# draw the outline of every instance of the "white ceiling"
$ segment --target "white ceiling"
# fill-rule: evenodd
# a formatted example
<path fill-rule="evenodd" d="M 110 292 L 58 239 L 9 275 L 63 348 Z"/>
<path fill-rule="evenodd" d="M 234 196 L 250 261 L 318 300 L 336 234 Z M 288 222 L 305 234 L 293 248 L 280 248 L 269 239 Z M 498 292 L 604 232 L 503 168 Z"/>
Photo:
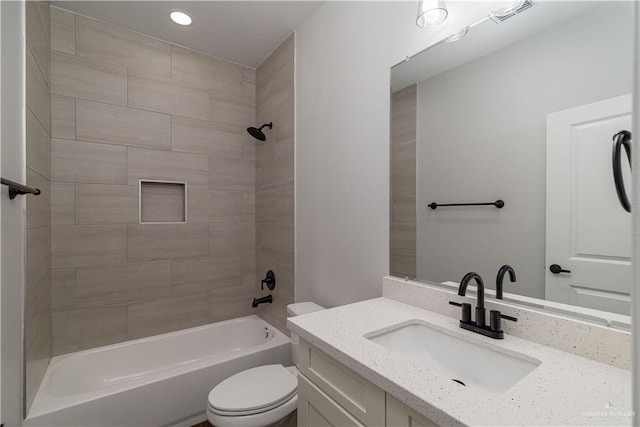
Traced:
<path fill-rule="evenodd" d="M 391 79 L 392 92 L 395 92 L 412 84 L 422 81 L 446 71 L 494 52 L 506 46 L 536 35 L 581 14 L 586 13 L 599 6 L 606 7 L 608 1 L 573 1 L 538 1 L 532 8 L 505 21 L 498 25 L 488 18 L 484 19 L 471 28 L 466 36 L 459 41 L 451 43 L 441 42 L 413 56 L 407 61 L 396 65 L 392 68 Z"/>
<path fill-rule="evenodd" d="M 256 68 L 296 29 L 324 2 L 320 1 L 236 1 L 53 1 L 52 4 L 58 7 L 125 27 L 141 33 L 193 49 L 240 64 Z M 193 17 L 193 24 L 188 27 L 182 27 L 170 21 L 169 13 L 174 10 L 183 10 Z"/>

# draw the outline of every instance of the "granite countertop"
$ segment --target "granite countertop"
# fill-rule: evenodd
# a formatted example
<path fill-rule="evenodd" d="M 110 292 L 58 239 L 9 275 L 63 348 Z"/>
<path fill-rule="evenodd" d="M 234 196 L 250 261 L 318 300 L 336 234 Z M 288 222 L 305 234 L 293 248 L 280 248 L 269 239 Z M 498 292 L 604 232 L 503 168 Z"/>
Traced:
<path fill-rule="evenodd" d="M 288 326 L 292 331 L 415 410 L 440 425 L 484 425 L 499 426 L 530 425 L 631 425 L 631 372 L 508 335 L 502 340 L 491 339 L 459 328 L 458 320 L 386 298 L 377 298 L 288 319 Z M 494 395 L 458 385 L 443 375 L 367 339 L 365 335 L 411 321 L 423 322 L 436 329 L 485 347 L 539 361 L 540 365 L 501 395 Z"/>

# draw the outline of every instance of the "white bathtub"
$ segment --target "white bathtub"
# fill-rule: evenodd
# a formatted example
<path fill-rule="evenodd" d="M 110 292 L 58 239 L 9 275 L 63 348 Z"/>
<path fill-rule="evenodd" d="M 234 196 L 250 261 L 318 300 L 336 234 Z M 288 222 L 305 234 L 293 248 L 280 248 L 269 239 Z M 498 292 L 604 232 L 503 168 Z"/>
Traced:
<path fill-rule="evenodd" d="M 286 366 L 291 364 L 291 342 L 289 338 L 257 316 L 248 316 L 203 326 L 54 357 L 47 370 L 24 425 L 34 426 L 184 426 L 204 421 L 208 393 L 216 385 L 230 375 L 249 368 L 265 364 L 281 363 Z"/>

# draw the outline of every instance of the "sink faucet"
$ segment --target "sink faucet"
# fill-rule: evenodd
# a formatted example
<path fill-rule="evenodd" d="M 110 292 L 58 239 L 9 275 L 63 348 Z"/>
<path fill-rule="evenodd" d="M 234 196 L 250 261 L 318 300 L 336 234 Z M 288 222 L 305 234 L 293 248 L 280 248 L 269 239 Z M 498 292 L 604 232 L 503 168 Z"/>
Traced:
<path fill-rule="evenodd" d="M 485 327 L 485 318 L 484 295 L 484 284 L 483 280 L 479 274 L 474 272 L 470 272 L 465 275 L 459 285 L 458 295 L 462 296 L 466 295 L 467 286 L 471 280 L 475 280 L 477 285 L 477 295 L 476 318 L 475 324 L 480 327 Z"/>
<path fill-rule="evenodd" d="M 513 317 L 504 315 L 497 310 L 490 310 L 490 324 L 488 327 L 485 323 L 484 290 L 484 283 L 480 275 L 474 272 L 470 272 L 464 276 L 459 285 L 458 295 L 462 296 L 466 296 L 466 292 L 469 282 L 475 280 L 477 287 L 477 304 L 475 312 L 476 316 L 475 323 L 471 319 L 471 304 L 467 303 L 458 303 L 450 300 L 449 304 L 461 307 L 462 317 L 459 323 L 461 328 L 496 339 L 504 339 L 504 333 L 501 327 L 501 319 L 507 319 L 515 322 L 517 319 Z"/>
<path fill-rule="evenodd" d="M 497 275 L 496 282 L 496 299 L 503 299 L 503 283 L 504 277 L 507 272 L 509 273 L 509 277 L 511 282 L 516 282 L 516 277 L 515 270 L 509 265 L 503 265 L 499 270 Z"/>

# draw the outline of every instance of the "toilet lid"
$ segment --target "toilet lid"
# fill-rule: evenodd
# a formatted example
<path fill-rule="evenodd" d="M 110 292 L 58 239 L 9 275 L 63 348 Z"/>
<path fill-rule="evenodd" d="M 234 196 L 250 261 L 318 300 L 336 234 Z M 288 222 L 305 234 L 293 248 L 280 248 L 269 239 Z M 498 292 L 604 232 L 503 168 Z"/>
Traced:
<path fill-rule="evenodd" d="M 216 412 L 223 413 L 236 413 L 240 415 L 262 412 L 276 407 L 290 399 L 297 392 L 297 378 L 291 372 L 281 365 L 266 365 L 243 371 L 228 378 L 213 388 L 208 397 L 209 407 Z"/>

